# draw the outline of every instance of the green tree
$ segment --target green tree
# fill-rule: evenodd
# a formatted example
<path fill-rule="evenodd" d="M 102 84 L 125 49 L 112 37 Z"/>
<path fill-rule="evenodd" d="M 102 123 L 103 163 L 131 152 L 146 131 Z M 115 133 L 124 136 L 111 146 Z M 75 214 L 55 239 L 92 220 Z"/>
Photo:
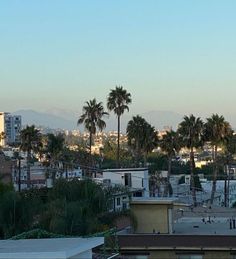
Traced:
<path fill-rule="evenodd" d="M 106 127 L 106 124 L 103 118 L 106 115 L 108 115 L 108 113 L 104 111 L 104 108 L 102 102 L 97 103 L 96 99 L 94 98 L 93 100 L 87 101 L 85 106 L 83 106 L 83 113 L 78 120 L 78 125 L 80 124 L 84 124 L 85 128 L 89 133 L 89 143 L 90 163 L 90 167 L 92 164 L 92 156 L 91 152 L 92 140 L 92 136 L 96 134 L 97 128 L 101 131 Z"/>
<path fill-rule="evenodd" d="M 214 165 L 213 174 L 213 178 L 211 196 L 211 204 L 213 204 L 216 188 L 217 174 L 218 176 L 219 170 L 219 162 L 218 149 L 220 146 L 224 146 L 227 142 L 232 133 L 232 130 L 230 124 L 226 121 L 225 120 L 223 116 L 219 116 L 218 114 L 213 114 L 209 119 L 208 117 L 204 127 L 204 134 L 205 140 L 210 142 L 212 147 L 212 156 Z"/>
<path fill-rule="evenodd" d="M 184 116 L 184 120 L 179 124 L 178 132 L 180 135 L 183 146 L 188 148 L 190 152 L 189 154 L 190 160 L 190 173 L 191 175 L 190 186 L 192 194 L 193 202 L 194 206 L 197 206 L 196 193 L 194 177 L 195 162 L 194 161 L 194 148 L 198 148 L 198 147 L 202 146 L 203 125 L 203 121 L 199 117 L 197 118 L 193 115 L 188 116 Z"/>
<path fill-rule="evenodd" d="M 57 171 L 59 167 L 60 162 L 64 147 L 64 141 L 65 143 L 64 135 L 60 134 L 56 135 L 50 133 L 50 134 L 47 135 L 47 143 L 46 147 L 47 157 L 49 161 L 49 165 L 51 170 L 51 174 L 53 181 L 55 180 L 55 176 Z"/>
<path fill-rule="evenodd" d="M 153 127 L 143 118 L 141 116 L 137 115 L 132 118 L 133 119 L 128 122 L 127 128 L 128 144 L 131 148 L 133 151 L 135 159 L 136 166 L 139 166 L 140 161 L 142 157 L 143 155 L 144 157 L 145 162 L 147 158 L 147 154 L 151 152 L 155 147 L 157 147 L 158 138 L 157 137 L 157 133 Z"/>
<path fill-rule="evenodd" d="M 147 166 L 147 160 L 148 154 L 152 152 L 153 150 L 153 149 L 157 148 L 158 144 L 158 133 L 153 126 L 151 126 L 148 122 L 145 127 L 143 139 L 142 147 L 144 158 L 144 165 Z"/>
<path fill-rule="evenodd" d="M 27 153 L 27 188 L 30 188 L 30 164 L 32 156 L 32 152 L 38 152 L 41 146 L 42 146 L 41 135 L 38 129 L 36 129 L 34 125 L 30 126 L 27 125 L 27 127 L 21 131 L 20 136 L 21 141 L 20 145 L 20 149 L 23 151 Z"/>
<path fill-rule="evenodd" d="M 169 191 L 170 182 L 170 178 L 172 166 L 172 160 L 180 150 L 181 146 L 179 134 L 176 132 L 172 130 L 171 131 L 167 131 L 160 141 L 160 146 L 162 151 L 167 155 L 168 161 L 168 171 L 166 184 L 164 193 L 165 197 L 168 193 Z"/>
<path fill-rule="evenodd" d="M 129 111 L 129 109 L 128 105 L 131 104 L 132 100 L 131 99 L 131 94 L 126 91 L 122 86 L 116 86 L 116 88 L 110 91 L 109 95 L 107 99 L 107 107 L 109 111 L 113 111 L 117 117 L 118 123 L 118 130 L 117 149 L 117 167 L 120 167 L 120 119 L 121 115 L 125 112 L 125 110 Z"/>
<path fill-rule="evenodd" d="M 128 146 L 132 149 L 135 158 L 135 162 L 136 166 L 140 166 L 139 165 L 141 158 L 143 143 L 144 138 L 145 134 L 145 130 L 147 126 L 147 123 L 145 119 L 138 115 L 137 116 L 133 116 L 132 120 L 129 121 L 127 127 Z"/>

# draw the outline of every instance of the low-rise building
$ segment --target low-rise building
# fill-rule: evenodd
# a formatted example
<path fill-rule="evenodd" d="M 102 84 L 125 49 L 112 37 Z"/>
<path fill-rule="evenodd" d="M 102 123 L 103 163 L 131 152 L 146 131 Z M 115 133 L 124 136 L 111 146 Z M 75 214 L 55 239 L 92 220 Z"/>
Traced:
<path fill-rule="evenodd" d="M 148 169 L 146 168 L 123 168 L 119 169 L 109 169 L 103 170 L 103 179 L 105 179 L 111 182 L 109 183 L 113 186 L 119 185 L 128 187 L 129 189 L 130 187 L 133 192 L 133 196 L 145 197 L 149 197 L 149 182 Z M 136 188 L 136 193 L 135 191 Z"/>
<path fill-rule="evenodd" d="M 120 253 L 122 259 L 134 258 L 151 259 L 161 258 L 162 259 L 214 259 L 218 258 L 225 259 L 236 259 L 236 228 L 235 209 L 224 209 L 220 207 L 206 208 L 204 207 L 192 208 L 187 205 L 177 203 L 177 201 L 169 199 L 149 199 L 136 200 L 131 202 L 131 210 L 135 217 L 137 222 L 130 231 L 129 229 L 119 232 L 117 236 Z"/>
<path fill-rule="evenodd" d="M 93 259 L 92 249 L 103 244 L 105 239 L 102 237 L 96 237 L 94 238 L 63 238 L 41 239 L 33 239 L 11 240 L 0 240 L 0 258 L 17 259 L 65 259 Z"/>

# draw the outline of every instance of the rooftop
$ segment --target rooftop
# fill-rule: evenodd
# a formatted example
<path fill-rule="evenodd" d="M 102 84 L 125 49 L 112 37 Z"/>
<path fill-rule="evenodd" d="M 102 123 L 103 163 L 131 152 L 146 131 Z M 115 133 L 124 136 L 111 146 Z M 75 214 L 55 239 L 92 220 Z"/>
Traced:
<path fill-rule="evenodd" d="M 199 218 L 193 217 L 184 217 L 179 219 L 175 222 L 173 227 L 174 231 L 175 234 L 190 235 L 232 235 L 236 236 L 236 228 L 233 228 L 233 220 L 229 218 L 225 217 L 216 217 L 207 216 Z M 235 222 L 234 225 L 235 227 Z"/>
<path fill-rule="evenodd" d="M 4 258 L 29 259 L 36 258 L 40 259 L 45 258 L 45 259 L 54 258 L 68 258 L 84 252 L 104 243 L 104 238 L 100 237 L 94 238 L 63 238 L 41 239 L 33 239 L 11 240 L 0 240 L 0 258 Z"/>
<path fill-rule="evenodd" d="M 130 203 L 133 204 L 161 204 L 159 205 L 166 204 L 172 204 L 178 199 L 170 198 L 163 198 L 151 197 L 145 198 L 147 197 L 139 197 L 135 198 L 135 196 Z"/>
<path fill-rule="evenodd" d="M 147 168 L 118 168 L 114 169 L 104 169 L 103 172 L 134 172 L 134 171 L 136 172 L 143 171 L 141 172 L 146 171 L 149 169 Z"/>

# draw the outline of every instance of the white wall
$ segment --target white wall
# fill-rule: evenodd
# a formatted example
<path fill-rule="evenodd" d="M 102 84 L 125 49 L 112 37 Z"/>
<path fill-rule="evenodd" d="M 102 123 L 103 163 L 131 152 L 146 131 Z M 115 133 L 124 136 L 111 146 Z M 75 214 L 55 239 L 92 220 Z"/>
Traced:
<path fill-rule="evenodd" d="M 110 179 L 112 185 L 118 184 L 119 185 L 125 185 L 125 175 L 126 173 L 130 173 L 131 175 L 131 187 L 134 188 L 140 189 L 145 188 L 144 196 L 147 197 L 149 197 L 149 182 L 148 169 L 144 168 L 133 168 L 129 169 L 108 169 L 104 171 L 103 172 L 103 179 Z"/>

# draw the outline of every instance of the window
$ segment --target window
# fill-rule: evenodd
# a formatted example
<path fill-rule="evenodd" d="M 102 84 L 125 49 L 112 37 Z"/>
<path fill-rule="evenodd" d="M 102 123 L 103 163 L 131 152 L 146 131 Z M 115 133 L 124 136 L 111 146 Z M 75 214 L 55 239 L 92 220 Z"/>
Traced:
<path fill-rule="evenodd" d="M 120 203 L 120 198 L 117 198 L 117 206 L 120 206 L 121 202 Z"/>
<path fill-rule="evenodd" d="M 131 173 L 125 173 L 124 177 L 125 175 L 125 186 L 131 187 Z"/>

